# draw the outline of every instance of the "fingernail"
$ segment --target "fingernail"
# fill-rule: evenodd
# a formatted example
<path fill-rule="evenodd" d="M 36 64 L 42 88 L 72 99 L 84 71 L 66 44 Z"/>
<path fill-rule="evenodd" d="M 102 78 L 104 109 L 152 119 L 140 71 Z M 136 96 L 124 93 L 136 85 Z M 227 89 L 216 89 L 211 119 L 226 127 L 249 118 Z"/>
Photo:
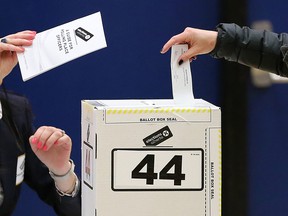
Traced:
<path fill-rule="evenodd" d="M 43 151 L 47 151 L 48 147 L 45 145 L 44 144 Z"/>
<path fill-rule="evenodd" d="M 163 53 L 163 49 L 161 49 L 160 51 L 161 55 Z"/>
<path fill-rule="evenodd" d="M 38 142 L 37 147 L 39 149 L 41 149 L 42 145 L 42 142 Z"/>
<path fill-rule="evenodd" d="M 183 61 L 182 59 L 177 63 L 180 65 L 182 65 Z"/>
<path fill-rule="evenodd" d="M 38 138 L 34 137 L 32 139 L 32 144 L 37 144 L 37 139 Z"/>

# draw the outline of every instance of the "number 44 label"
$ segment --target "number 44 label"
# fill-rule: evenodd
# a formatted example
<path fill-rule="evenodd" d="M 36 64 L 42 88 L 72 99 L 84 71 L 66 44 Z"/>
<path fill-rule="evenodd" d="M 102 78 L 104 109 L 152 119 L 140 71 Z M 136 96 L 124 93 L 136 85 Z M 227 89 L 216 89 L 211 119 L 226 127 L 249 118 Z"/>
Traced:
<path fill-rule="evenodd" d="M 147 191 L 160 190 L 162 191 L 167 190 L 203 190 L 203 170 L 204 166 L 203 153 L 203 149 L 113 149 L 112 154 L 112 189 L 116 191 L 139 191 L 143 190 Z"/>

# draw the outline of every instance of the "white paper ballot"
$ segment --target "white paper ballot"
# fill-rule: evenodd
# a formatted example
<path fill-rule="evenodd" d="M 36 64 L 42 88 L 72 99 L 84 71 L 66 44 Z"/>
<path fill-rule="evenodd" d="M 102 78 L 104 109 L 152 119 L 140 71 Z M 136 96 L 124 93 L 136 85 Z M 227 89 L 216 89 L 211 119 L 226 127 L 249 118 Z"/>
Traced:
<path fill-rule="evenodd" d="M 186 44 L 178 44 L 180 45 L 176 45 L 172 46 L 171 53 L 171 71 L 172 83 L 173 97 L 175 102 L 179 105 L 186 105 L 190 104 L 194 102 L 194 97 L 192 85 L 192 78 L 190 66 L 190 62 L 188 61 L 183 62 L 180 66 L 178 63 L 178 60 L 181 55 L 188 50 L 188 45 Z"/>
<path fill-rule="evenodd" d="M 25 81 L 45 72 L 70 61 L 87 54 L 106 47 L 107 46 L 103 28 L 101 16 L 100 12 L 98 12 L 93 14 L 56 27 L 50 29 L 37 34 L 33 42 L 33 46 L 25 47 L 24 53 L 17 53 L 21 72 L 23 80 Z"/>

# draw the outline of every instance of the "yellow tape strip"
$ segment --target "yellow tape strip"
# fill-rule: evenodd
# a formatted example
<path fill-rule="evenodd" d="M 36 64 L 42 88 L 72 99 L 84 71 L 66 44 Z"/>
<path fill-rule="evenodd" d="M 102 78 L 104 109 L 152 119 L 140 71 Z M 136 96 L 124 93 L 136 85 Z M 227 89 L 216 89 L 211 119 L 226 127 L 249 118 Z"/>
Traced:
<path fill-rule="evenodd" d="M 108 115 L 113 114 L 113 115 L 118 114 L 118 115 L 125 114 L 133 114 L 152 113 L 210 113 L 212 109 L 208 108 L 163 108 L 157 109 L 151 108 L 147 108 L 145 109 L 107 109 L 107 112 L 106 112 Z"/>

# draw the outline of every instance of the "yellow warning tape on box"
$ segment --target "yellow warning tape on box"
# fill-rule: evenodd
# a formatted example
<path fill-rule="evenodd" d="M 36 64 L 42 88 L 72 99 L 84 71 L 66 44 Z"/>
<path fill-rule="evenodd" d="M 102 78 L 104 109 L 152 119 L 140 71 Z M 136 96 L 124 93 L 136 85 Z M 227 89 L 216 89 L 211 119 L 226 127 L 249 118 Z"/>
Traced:
<path fill-rule="evenodd" d="M 174 108 L 168 107 L 170 108 L 120 108 L 122 109 L 116 108 L 109 108 L 103 110 L 105 117 L 107 123 L 121 123 L 150 122 L 172 122 L 170 121 L 179 122 L 211 122 L 211 109 L 206 107 L 204 108 Z"/>

